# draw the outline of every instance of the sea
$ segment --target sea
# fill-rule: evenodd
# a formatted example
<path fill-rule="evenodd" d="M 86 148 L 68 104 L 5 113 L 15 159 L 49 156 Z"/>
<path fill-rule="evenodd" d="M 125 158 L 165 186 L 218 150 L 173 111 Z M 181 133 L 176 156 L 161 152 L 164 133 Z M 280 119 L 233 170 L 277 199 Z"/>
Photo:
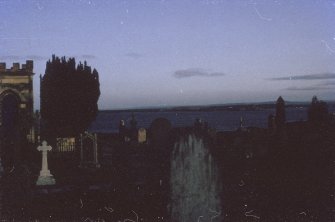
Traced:
<path fill-rule="evenodd" d="M 248 127 L 257 127 L 266 128 L 268 123 L 268 117 L 270 114 L 275 115 L 275 108 L 266 108 L 268 109 L 250 110 L 214 110 L 210 111 L 206 110 L 148 110 L 125 110 L 121 111 L 113 110 L 109 110 L 99 111 L 99 112 L 95 120 L 91 125 L 89 129 L 90 132 L 103 133 L 117 133 L 120 120 L 125 120 L 126 126 L 130 127 L 130 122 L 133 115 L 137 123 L 137 127 L 140 128 L 142 127 L 148 129 L 153 121 L 157 118 L 167 118 L 171 123 L 172 127 L 182 127 L 193 126 L 196 120 L 199 119 L 204 122 L 207 122 L 209 127 L 218 131 L 232 131 L 238 129 L 240 126 L 241 118 L 243 126 Z M 308 107 L 305 106 L 286 107 L 286 122 L 303 121 L 307 120 Z M 335 113 L 335 106 L 329 106 L 329 113 Z"/>

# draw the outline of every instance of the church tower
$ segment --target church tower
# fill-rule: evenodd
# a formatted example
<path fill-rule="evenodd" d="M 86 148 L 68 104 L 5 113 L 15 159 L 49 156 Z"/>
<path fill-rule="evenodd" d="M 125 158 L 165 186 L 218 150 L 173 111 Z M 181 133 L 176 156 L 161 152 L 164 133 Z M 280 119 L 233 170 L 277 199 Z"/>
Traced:
<path fill-rule="evenodd" d="M 33 133 L 33 60 L 27 60 L 25 64 L 13 63 L 12 68 L 6 68 L 6 63 L 0 63 L 0 134 L 1 144 L 0 152 L 1 156 L 5 153 L 11 153 L 11 159 L 16 156 L 18 151 L 25 145 L 22 144 L 27 138 L 29 142 L 34 142 Z"/>

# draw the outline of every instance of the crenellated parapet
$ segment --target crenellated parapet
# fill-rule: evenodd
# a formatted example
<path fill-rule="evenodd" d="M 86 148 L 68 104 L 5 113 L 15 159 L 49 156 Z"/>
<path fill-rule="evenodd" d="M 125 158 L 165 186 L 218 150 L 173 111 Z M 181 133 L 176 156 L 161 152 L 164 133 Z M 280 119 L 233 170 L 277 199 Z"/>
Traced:
<path fill-rule="evenodd" d="M 23 102 L 26 104 L 22 105 L 26 107 L 32 111 L 33 105 L 32 107 L 33 99 L 33 60 L 27 60 L 25 64 L 20 65 L 20 63 L 13 63 L 11 68 L 7 69 L 6 63 L 0 63 L 0 92 L 5 90 L 10 89 L 18 93 L 19 93 L 18 97 L 24 98 Z"/>
<path fill-rule="evenodd" d="M 8 69 L 7 68 L 7 64 L 3 62 L 0 63 L 0 75 L 10 75 L 8 74 L 17 75 L 23 74 L 25 75 L 29 74 L 32 75 L 33 73 L 33 61 L 31 60 L 27 60 L 25 64 L 22 64 L 22 66 L 20 66 L 20 63 L 13 63 L 12 67 Z"/>

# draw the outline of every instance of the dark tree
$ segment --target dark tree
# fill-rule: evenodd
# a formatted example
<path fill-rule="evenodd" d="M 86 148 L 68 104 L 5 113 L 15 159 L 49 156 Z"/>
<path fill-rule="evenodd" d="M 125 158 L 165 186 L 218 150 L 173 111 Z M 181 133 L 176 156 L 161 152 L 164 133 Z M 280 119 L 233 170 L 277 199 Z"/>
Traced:
<path fill-rule="evenodd" d="M 276 118 L 275 116 L 276 125 L 279 129 L 280 128 L 284 126 L 286 120 L 285 109 L 285 102 L 281 96 L 279 96 L 278 100 L 277 98 L 276 107 Z"/>
<path fill-rule="evenodd" d="M 47 61 L 45 75 L 41 79 L 41 116 L 45 124 L 45 127 L 48 135 L 52 134 L 54 136 L 75 136 L 87 129 L 96 116 L 98 111 L 98 107 L 97 102 L 100 95 L 100 88 L 98 72 L 93 68 L 93 72 L 85 60 L 84 64 L 80 63 L 76 66 L 75 58 L 69 58 L 67 61 L 65 57 L 60 58 L 53 55 L 51 61 Z"/>
<path fill-rule="evenodd" d="M 318 100 L 319 99 L 315 96 L 313 96 L 311 104 L 308 110 L 308 120 L 313 123 L 322 122 L 326 121 L 328 117 L 328 106 L 326 102 Z"/>

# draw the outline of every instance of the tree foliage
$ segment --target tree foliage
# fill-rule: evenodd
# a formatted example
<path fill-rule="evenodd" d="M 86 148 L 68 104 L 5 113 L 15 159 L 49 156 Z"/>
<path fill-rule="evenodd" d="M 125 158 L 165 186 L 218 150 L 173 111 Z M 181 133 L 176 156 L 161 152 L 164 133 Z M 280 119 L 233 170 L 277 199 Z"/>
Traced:
<path fill-rule="evenodd" d="M 98 101 L 100 94 L 99 76 L 96 69 L 91 70 L 91 66 L 87 66 L 86 60 L 83 65 L 81 62 L 76 66 L 75 58 L 69 58 L 67 61 L 65 57 L 60 58 L 53 55 L 51 61 L 47 61 L 45 75 L 41 79 L 41 116 L 45 124 L 46 130 L 57 136 L 73 136 L 86 130 L 97 115 L 98 109 L 97 101 Z"/>
<path fill-rule="evenodd" d="M 318 100 L 319 99 L 315 96 L 313 96 L 311 104 L 308 110 L 308 120 L 311 122 L 317 123 L 318 122 L 323 122 L 327 121 L 328 117 L 328 106 L 326 102 Z"/>

